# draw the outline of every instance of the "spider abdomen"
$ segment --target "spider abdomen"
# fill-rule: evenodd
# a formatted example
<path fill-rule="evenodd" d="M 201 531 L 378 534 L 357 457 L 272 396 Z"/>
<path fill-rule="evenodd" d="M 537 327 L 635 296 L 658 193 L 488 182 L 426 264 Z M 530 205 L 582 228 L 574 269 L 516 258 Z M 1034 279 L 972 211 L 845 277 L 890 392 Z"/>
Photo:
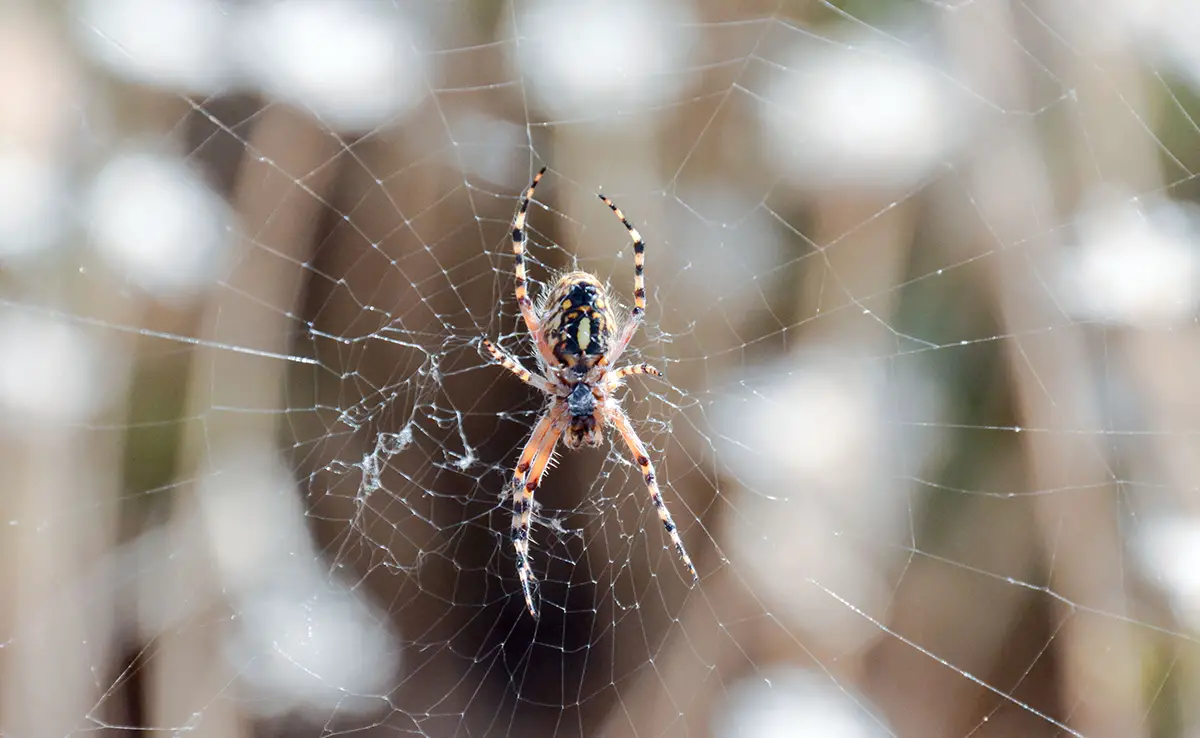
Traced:
<path fill-rule="evenodd" d="M 613 323 L 611 310 L 604 287 L 595 276 L 584 272 L 572 272 L 560 278 L 550 292 L 542 318 L 546 343 L 551 346 L 554 357 L 565 367 L 582 376 L 598 363 L 610 350 Z"/>

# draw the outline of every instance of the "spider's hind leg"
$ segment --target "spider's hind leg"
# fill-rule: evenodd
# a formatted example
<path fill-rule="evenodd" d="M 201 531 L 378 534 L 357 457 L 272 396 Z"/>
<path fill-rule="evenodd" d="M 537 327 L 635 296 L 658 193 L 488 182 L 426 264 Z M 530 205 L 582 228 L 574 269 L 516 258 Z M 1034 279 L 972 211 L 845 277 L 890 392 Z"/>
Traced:
<path fill-rule="evenodd" d="M 512 517 L 511 538 L 517 557 L 517 569 L 528 611 L 537 619 L 538 613 L 536 594 L 538 584 L 530 563 L 530 535 L 532 519 L 534 512 L 534 494 L 542 479 L 549 464 L 564 426 L 561 407 L 556 406 L 542 417 L 526 444 L 515 470 L 511 489 L 512 499 Z"/>
<path fill-rule="evenodd" d="M 699 581 L 699 577 L 691 558 L 687 552 L 676 525 L 662 497 L 653 465 L 649 458 L 644 444 L 635 432 L 627 415 L 619 407 L 613 406 L 608 411 L 608 418 L 623 438 L 642 474 L 653 505 L 675 549 L 677 555 L 694 582 Z"/>

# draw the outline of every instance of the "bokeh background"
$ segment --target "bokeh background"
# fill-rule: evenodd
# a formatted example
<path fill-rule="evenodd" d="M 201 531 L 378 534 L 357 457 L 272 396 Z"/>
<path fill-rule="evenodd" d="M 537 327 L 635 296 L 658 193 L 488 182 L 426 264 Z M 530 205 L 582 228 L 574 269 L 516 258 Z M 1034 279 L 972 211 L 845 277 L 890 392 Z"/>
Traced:
<path fill-rule="evenodd" d="M 1087 736 L 1200 736 L 1200 425 L 1198 301 L 1200 8 L 1189 0 L 770 0 L 440 0 L 9 0 L 0 18 L 0 735 L 381 736 Z M 533 561 L 543 581 L 541 620 L 525 614 L 510 549 L 505 484 L 542 400 L 479 353 L 481 335 L 532 361 L 513 298 L 508 226 L 520 192 L 540 166 L 550 167 L 529 215 L 534 287 L 566 268 L 589 269 L 631 302 L 633 256 L 625 232 L 594 195 L 609 193 L 647 237 L 648 317 L 631 355 L 664 368 L 666 381 L 633 380 L 624 401 L 654 456 L 665 495 L 702 576 L 687 582 L 623 448 L 565 455 L 540 492 Z"/>

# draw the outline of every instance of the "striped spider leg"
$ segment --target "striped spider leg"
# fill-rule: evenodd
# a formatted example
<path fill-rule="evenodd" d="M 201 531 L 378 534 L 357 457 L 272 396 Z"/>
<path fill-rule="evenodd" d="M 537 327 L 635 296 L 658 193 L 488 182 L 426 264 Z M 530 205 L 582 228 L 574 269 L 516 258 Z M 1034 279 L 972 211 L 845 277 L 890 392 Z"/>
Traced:
<path fill-rule="evenodd" d="M 530 536 L 535 492 L 542 480 L 554 453 L 554 449 L 566 426 L 563 420 L 564 409 L 560 403 L 555 403 L 548 412 L 544 414 L 528 440 L 515 469 L 512 485 L 512 518 L 510 535 L 518 562 L 517 568 L 527 609 L 535 619 L 540 615 L 536 598 L 537 582 L 530 563 Z"/>
<path fill-rule="evenodd" d="M 598 194 L 600 198 L 620 220 L 627 230 L 633 242 L 635 275 L 634 286 L 635 303 L 630 316 L 605 363 L 615 363 L 623 353 L 635 334 L 644 317 L 646 306 L 646 294 L 644 278 L 644 256 L 645 244 L 639 232 L 627 219 L 620 209 L 606 195 Z"/>
<path fill-rule="evenodd" d="M 699 581 L 699 576 L 679 534 L 675 523 L 663 499 L 658 485 L 654 467 L 647 454 L 646 448 L 634 429 L 628 417 L 620 407 L 611 402 L 607 410 L 608 420 L 619 432 L 632 455 L 642 474 L 653 505 L 674 547 L 676 553 L 694 582 Z"/>
<path fill-rule="evenodd" d="M 639 467 L 649 492 L 653 504 L 675 548 L 677 554 L 694 581 L 698 581 L 698 575 L 659 490 L 654 469 L 643 444 L 633 428 L 629 418 L 620 407 L 613 403 L 609 407 L 608 422 L 617 428 Z M 600 198 L 620 220 L 633 240 L 635 275 L 634 290 L 635 304 L 625 328 L 613 349 L 611 359 L 614 363 L 628 345 L 644 317 L 646 306 L 646 293 L 644 279 L 644 256 L 645 244 L 638 231 L 610 199 L 601 194 Z M 606 378 L 610 387 L 616 387 L 625 376 L 644 374 L 661 377 L 661 371 L 651 365 L 643 363 L 623 367 L 611 372 Z"/>
<path fill-rule="evenodd" d="M 525 246 L 527 239 L 525 229 L 528 209 L 536 187 L 547 170 L 546 167 L 542 167 L 523 194 L 511 224 L 512 249 L 514 257 L 514 273 L 515 295 L 524 323 L 535 343 L 540 358 L 548 365 L 555 363 L 551 348 L 544 339 L 541 323 L 534 309 L 532 299 L 528 296 L 527 275 L 525 264 Z"/>

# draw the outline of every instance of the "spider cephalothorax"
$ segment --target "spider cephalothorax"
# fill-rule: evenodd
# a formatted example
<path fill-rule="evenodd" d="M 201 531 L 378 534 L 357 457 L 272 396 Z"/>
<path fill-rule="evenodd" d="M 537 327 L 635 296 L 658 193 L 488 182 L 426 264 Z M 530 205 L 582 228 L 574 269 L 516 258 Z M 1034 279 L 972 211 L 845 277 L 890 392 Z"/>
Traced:
<path fill-rule="evenodd" d="M 619 325 L 606 290 L 596 277 L 586 272 L 571 272 L 559 278 L 537 311 L 528 295 L 525 265 L 525 220 L 534 189 L 546 171 L 543 167 L 523 195 L 512 223 L 516 299 L 524 322 L 533 339 L 544 374 L 533 374 L 485 338 L 482 342 L 494 359 L 522 380 L 551 397 L 548 408 L 538 420 L 515 468 L 512 493 L 513 516 L 511 537 L 518 559 L 518 572 L 529 612 L 537 618 L 536 583 L 529 560 L 529 538 L 534 494 L 550 462 L 560 437 L 569 449 L 601 444 L 605 425 L 612 425 L 628 446 L 642 474 L 652 501 L 677 554 L 695 582 L 699 578 L 662 498 L 647 451 L 628 418 L 611 393 L 627 376 L 641 374 L 662 375 L 649 364 L 628 365 L 615 370 L 611 368 L 625 351 L 645 313 L 644 244 L 638 232 L 607 197 L 599 196 L 624 224 L 634 243 L 635 305 L 625 323 Z"/>
<path fill-rule="evenodd" d="M 569 424 L 562 438 L 567 447 L 573 449 L 585 446 L 595 447 L 600 445 L 603 439 L 603 419 L 600 413 L 600 409 L 606 401 L 599 387 L 594 387 L 587 382 L 578 382 L 567 397 Z"/>

